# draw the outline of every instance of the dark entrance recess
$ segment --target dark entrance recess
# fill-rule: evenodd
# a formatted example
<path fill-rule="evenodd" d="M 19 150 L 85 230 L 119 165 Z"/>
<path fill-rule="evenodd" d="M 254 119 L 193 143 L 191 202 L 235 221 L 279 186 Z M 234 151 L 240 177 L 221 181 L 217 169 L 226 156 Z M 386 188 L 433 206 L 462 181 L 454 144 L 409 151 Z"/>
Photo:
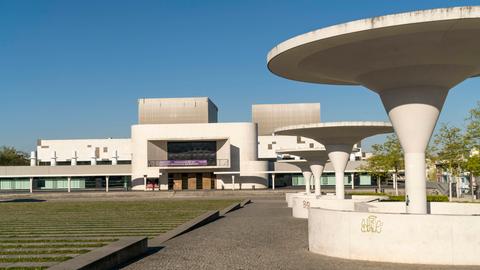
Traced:
<path fill-rule="evenodd" d="M 168 173 L 168 186 L 169 190 L 206 190 L 215 189 L 214 173 L 210 172 L 205 172 L 201 173 Z"/>

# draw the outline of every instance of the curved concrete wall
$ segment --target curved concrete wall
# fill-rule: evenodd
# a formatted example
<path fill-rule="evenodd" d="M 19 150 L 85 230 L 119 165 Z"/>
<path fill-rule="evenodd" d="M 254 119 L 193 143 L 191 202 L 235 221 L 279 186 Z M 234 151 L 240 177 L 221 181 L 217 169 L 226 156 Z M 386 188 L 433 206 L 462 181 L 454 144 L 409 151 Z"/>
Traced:
<path fill-rule="evenodd" d="M 287 203 L 287 205 L 290 209 L 293 205 L 293 197 L 299 195 L 305 195 L 308 193 L 304 192 L 297 192 L 293 193 L 287 193 L 285 194 Z"/>
<path fill-rule="evenodd" d="M 308 221 L 309 239 L 309 248 L 312 252 L 329 256 L 350 259 L 405 263 L 461 265 L 480 265 L 480 256 L 478 256 L 478 248 L 480 244 L 480 217 L 463 215 L 431 215 L 409 214 L 376 213 L 330 210 L 319 208 L 310 208 Z M 449 207 L 444 205 L 440 207 Z"/>
<path fill-rule="evenodd" d="M 358 209 L 366 209 L 373 208 L 366 204 L 362 204 L 362 202 L 373 200 L 384 197 L 386 196 L 364 196 L 360 195 L 352 196 L 352 199 L 338 199 L 333 195 L 324 195 L 317 198 L 312 192 L 312 195 L 301 194 L 297 194 L 291 197 L 292 203 L 292 213 L 293 217 L 306 219 L 308 216 L 308 212 L 309 208 L 321 208 L 335 210 L 347 210 L 352 211 Z"/>
<path fill-rule="evenodd" d="M 463 203 L 441 202 L 430 202 L 427 206 L 429 213 L 434 215 L 438 214 L 451 215 L 480 215 L 480 204 L 474 203 Z M 382 213 L 405 213 L 406 211 L 405 202 L 372 202 L 364 205 L 367 208 L 363 208 L 369 212 Z"/>

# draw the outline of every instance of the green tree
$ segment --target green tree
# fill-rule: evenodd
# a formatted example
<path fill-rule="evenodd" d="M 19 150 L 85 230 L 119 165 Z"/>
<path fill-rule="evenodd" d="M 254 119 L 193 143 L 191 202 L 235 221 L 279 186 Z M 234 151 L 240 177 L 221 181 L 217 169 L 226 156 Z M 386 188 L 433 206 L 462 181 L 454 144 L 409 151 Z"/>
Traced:
<path fill-rule="evenodd" d="M 437 149 L 436 156 L 437 162 L 447 174 L 449 182 L 457 182 L 457 197 L 460 193 L 460 187 L 458 178 L 465 167 L 466 159 L 469 155 L 469 151 L 467 145 L 466 140 L 460 128 L 454 126 L 450 126 L 446 124 L 442 124 L 438 132 L 434 137 L 435 148 Z"/>
<path fill-rule="evenodd" d="M 480 101 L 478 101 L 476 107 L 470 110 L 469 113 L 468 117 L 466 118 L 467 124 L 465 138 L 469 148 L 471 149 L 480 150 Z"/>
<path fill-rule="evenodd" d="M 0 166 L 16 166 L 29 165 L 29 159 L 26 153 L 17 150 L 13 147 L 9 147 L 4 146 L 0 147 Z"/>
<path fill-rule="evenodd" d="M 388 135 L 386 141 L 382 144 L 376 144 L 372 145 L 372 156 L 367 160 L 367 164 L 362 168 L 372 175 L 377 177 L 377 179 L 387 178 L 388 176 L 392 176 L 395 186 L 397 181 L 399 171 L 404 168 L 404 157 L 402 148 L 398 139 L 395 135 Z"/>
<path fill-rule="evenodd" d="M 470 173 L 470 186 L 472 194 L 473 196 L 474 190 L 474 184 L 476 181 L 476 177 L 480 175 L 480 155 L 476 154 L 469 156 L 466 162 L 465 167 Z M 478 187 L 478 182 L 477 185 Z"/>
<path fill-rule="evenodd" d="M 467 160 L 466 168 L 470 173 L 470 185 L 473 193 L 473 188 L 476 176 L 480 176 L 480 157 L 478 153 L 480 149 L 480 101 L 477 101 L 476 107 L 472 108 L 469 112 L 468 117 L 464 120 L 466 120 L 466 128 L 465 137 L 467 146 L 470 150 L 470 154 Z"/>

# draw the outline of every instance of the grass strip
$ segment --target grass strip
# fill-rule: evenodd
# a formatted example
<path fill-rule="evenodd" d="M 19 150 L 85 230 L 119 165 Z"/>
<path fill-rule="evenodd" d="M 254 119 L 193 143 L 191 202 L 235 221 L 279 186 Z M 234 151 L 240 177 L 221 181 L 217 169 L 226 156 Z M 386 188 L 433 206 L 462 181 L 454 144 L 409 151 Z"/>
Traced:
<path fill-rule="evenodd" d="M 0 263 L 8 263 L 27 262 L 60 262 L 68 260 L 72 258 L 73 257 L 65 256 L 61 256 L 57 257 L 28 257 L 8 258 L 0 258 Z"/>
<path fill-rule="evenodd" d="M 90 244 L 64 244 L 56 245 L 52 244 L 42 245 L 30 245 L 26 244 L 10 245 L 0 245 L 0 249 L 14 249 L 12 248 L 19 249 L 42 249 L 63 248 L 78 248 L 97 247 L 101 247 L 105 245 L 104 243 L 94 243 Z"/>
<path fill-rule="evenodd" d="M 82 254 L 86 253 L 90 251 L 89 249 L 65 249 L 61 250 L 28 250 L 8 251 L 1 251 L 0 249 L 0 255 L 29 255 L 50 254 Z"/>
<path fill-rule="evenodd" d="M 49 268 L 47 267 L 0 267 L 0 270 L 43 270 Z"/>
<path fill-rule="evenodd" d="M 25 239 L 0 240 L 1 243 L 48 243 L 63 242 L 67 243 L 71 242 L 75 243 L 76 242 L 111 242 L 118 241 L 118 238 L 109 238 L 107 239 L 33 239 L 29 240 Z"/>

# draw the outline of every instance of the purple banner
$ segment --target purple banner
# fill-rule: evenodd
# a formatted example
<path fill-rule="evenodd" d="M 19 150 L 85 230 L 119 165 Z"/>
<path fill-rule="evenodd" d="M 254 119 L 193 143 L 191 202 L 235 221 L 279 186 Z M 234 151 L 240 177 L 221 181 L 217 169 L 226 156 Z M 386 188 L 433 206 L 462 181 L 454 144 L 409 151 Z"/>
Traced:
<path fill-rule="evenodd" d="M 206 166 L 207 164 L 207 160 L 163 160 L 159 161 L 159 167 L 178 166 Z"/>

